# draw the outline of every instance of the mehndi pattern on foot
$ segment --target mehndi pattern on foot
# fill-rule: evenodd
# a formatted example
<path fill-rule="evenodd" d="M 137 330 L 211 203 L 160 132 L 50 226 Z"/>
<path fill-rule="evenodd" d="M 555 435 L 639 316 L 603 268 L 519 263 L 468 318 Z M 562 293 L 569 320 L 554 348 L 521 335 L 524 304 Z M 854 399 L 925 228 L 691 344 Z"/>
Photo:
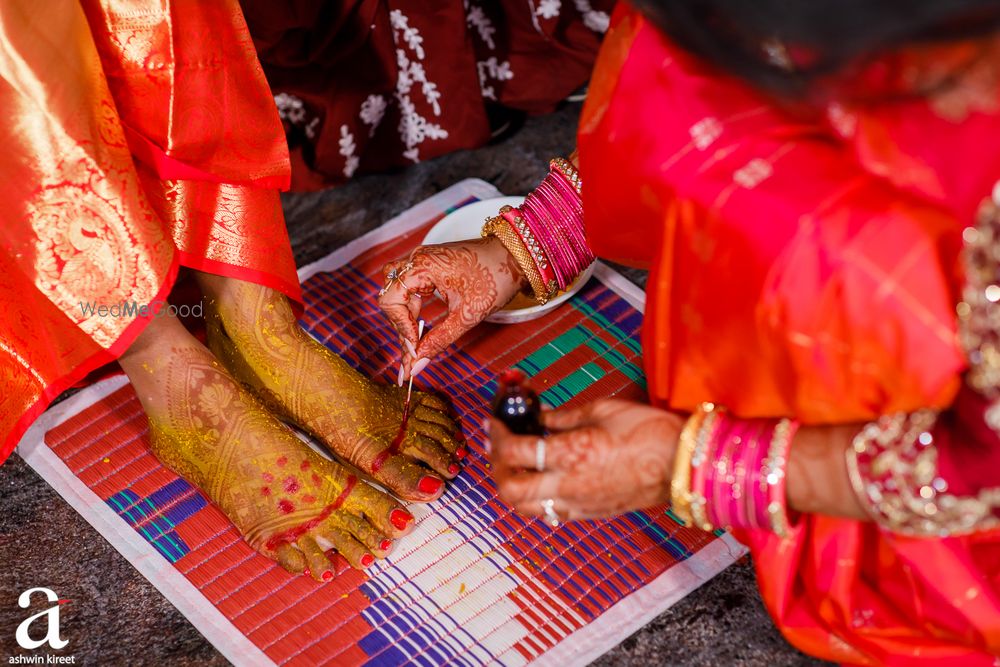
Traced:
<path fill-rule="evenodd" d="M 444 493 L 444 479 L 454 478 L 460 471 L 458 450 L 466 454 L 462 432 L 449 412 L 449 404 L 438 396 L 414 391 L 407 427 L 400 433 L 406 389 L 378 384 L 354 370 L 346 362 L 310 336 L 300 327 L 285 296 L 267 288 L 231 279 L 201 277 L 202 284 L 212 301 L 207 313 L 209 346 L 226 367 L 274 412 L 323 443 L 329 451 L 408 501 L 430 501 Z"/>

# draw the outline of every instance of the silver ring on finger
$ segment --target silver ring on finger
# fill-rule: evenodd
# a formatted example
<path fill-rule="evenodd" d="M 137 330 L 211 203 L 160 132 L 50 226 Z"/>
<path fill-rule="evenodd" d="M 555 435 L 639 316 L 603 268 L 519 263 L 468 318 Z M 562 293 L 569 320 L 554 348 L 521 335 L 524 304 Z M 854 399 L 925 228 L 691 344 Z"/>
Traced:
<path fill-rule="evenodd" d="M 545 520 L 551 527 L 555 528 L 560 525 L 560 518 L 554 507 L 554 499 L 548 498 L 541 501 L 541 505 L 543 510 Z"/>
<path fill-rule="evenodd" d="M 535 457 L 535 467 L 536 471 L 541 472 L 545 471 L 546 455 L 546 440 L 543 438 L 539 438 L 536 442 Z"/>

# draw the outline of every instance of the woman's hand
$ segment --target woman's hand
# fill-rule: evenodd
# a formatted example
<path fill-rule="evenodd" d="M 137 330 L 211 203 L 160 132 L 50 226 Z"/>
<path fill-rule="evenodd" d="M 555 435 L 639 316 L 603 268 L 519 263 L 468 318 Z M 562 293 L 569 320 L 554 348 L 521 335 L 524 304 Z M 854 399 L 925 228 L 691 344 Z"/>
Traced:
<path fill-rule="evenodd" d="M 403 351 L 403 370 L 400 380 L 422 371 L 433 357 L 486 317 L 506 305 L 527 283 L 514 258 L 496 238 L 491 238 L 417 247 L 408 259 L 391 262 L 383 268 L 386 287 L 379 296 L 379 304 L 400 335 Z M 433 294 L 436 289 L 448 307 L 448 316 L 418 343 L 417 319 L 424 299 Z M 397 279 L 390 279 L 391 272 L 395 272 Z"/>
<path fill-rule="evenodd" d="M 657 505 L 669 500 L 675 445 L 686 418 L 645 404 L 615 399 L 603 399 L 577 409 L 557 410 L 543 414 L 543 423 L 554 433 L 546 439 L 544 472 L 535 471 L 537 437 L 513 435 L 499 420 L 490 419 L 491 459 L 500 497 L 522 514 L 539 516 L 543 514 L 542 500 L 553 499 L 555 511 L 561 520 L 603 518 L 631 510 Z"/>

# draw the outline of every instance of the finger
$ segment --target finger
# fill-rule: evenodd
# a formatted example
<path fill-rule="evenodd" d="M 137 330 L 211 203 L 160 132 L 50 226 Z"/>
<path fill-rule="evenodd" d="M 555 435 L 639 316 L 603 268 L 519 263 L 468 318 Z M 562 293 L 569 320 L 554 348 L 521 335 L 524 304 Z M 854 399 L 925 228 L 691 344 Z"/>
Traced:
<path fill-rule="evenodd" d="M 558 431 L 574 429 L 584 426 L 591 425 L 594 421 L 594 403 L 589 403 L 582 406 L 571 408 L 565 408 L 554 410 L 546 410 L 542 412 L 541 419 L 543 425 L 553 431 Z"/>
<path fill-rule="evenodd" d="M 535 499 L 517 504 L 512 507 L 514 511 L 521 515 L 541 518 L 548 524 L 550 518 L 546 514 L 542 502 L 545 498 L 540 499 Z M 585 518 L 583 513 L 569 506 L 564 502 L 558 499 L 554 499 L 553 509 L 560 523 Z"/>
<path fill-rule="evenodd" d="M 449 479 L 454 477 L 461 471 L 458 463 L 444 447 L 432 438 L 411 429 L 403 443 L 403 453 L 426 464 L 436 472 Z"/>
<path fill-rule="evenodd" d="M 315 580 L 321 582 L 329 581 L 333 579 L 334 573 L 326 556 L 323 550 L 312 536 L 308 535 L 303 535 L 296 543 L 305 558 L 310 576 Z"/>
<path fill-rule="evenodd" d="M 559 485 L 562 477 L 559 473 L 549 472 L 522 472 L 517 474 L 504 477 L 497 481 L 498 495 L 507 505 L 515 506 L 522 504 L 535 502 L 539 503 L 544 499 L 558 495 Z"/>
<path fill-rule="evenodd" d="M 453 300 L 448 303 L 449 311 L 447 316 L 422 339 L 416 348 L 418 358 L 432 359 L 438 355 L 470 329 L 479 322 L 469 320 L 459 312 L 461 305 Z"/>
<path fill-rule="evenodd" d="M 567 470 L 576 468 L 591 449 L 596 435 L 594 427 L 586 426 L 569 431 L 564 431 L 542 438 L 535 436 L 523 436 L 515 435 L 506 430 L 501 423 L 500 425 L 505 431 L 498 444 L 493 442 L 491 459 L 500 470 L 523 469 L 535 470 L 540 462 L 544 470 Z M 491 421 L 491 437 L 496 428 L 497 419 Z"/>
<path fill-rule="evenodd" d="M 306 560 L 301 551 L 287 543 L 283 543 L 275 549 L 275 558 L 279 565 L 291 574 L 301 574 L 306 568 Z"/>

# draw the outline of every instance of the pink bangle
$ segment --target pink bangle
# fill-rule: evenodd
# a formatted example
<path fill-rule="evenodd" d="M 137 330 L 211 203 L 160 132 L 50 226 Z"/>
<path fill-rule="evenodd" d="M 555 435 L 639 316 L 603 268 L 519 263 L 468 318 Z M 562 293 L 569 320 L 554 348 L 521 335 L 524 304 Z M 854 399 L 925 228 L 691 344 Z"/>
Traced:
<path fill-rule="evenodd" d="M 713 407 L 702 421 L 691 460 L 691 478 L 692 516 L 701 529 L 710 530 L 715 526 L 771 531 L 784 538 L 795 518 L 789 519 L 785 490 L 785 481 L 790 443 L 797 429 L 797 423 L 786 419 L 761 419 L 743 420 L 735 418 L 723 409 Z"/>

